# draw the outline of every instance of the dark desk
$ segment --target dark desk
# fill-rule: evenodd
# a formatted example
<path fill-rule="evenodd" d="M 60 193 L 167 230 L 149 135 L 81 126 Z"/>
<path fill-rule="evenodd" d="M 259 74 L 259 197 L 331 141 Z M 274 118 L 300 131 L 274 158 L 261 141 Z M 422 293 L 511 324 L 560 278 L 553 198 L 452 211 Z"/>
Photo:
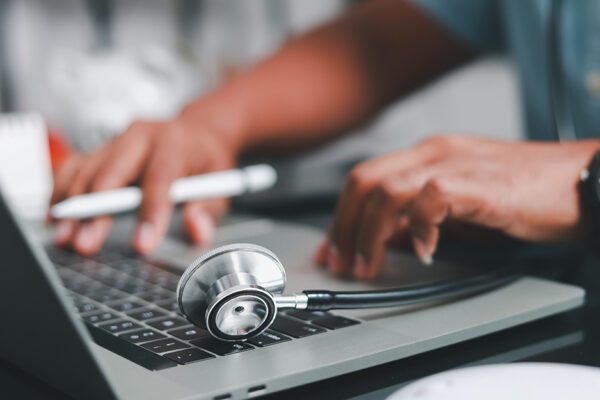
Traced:
<path fill-rule="evenodd" d="M 600 366 L 600 273 L 600 256 L 591 252 L 583 257 L 583 262 L 571 267 L 567 280 L 587 290 L 586 304 L 580 309 L 472 340 L 401 360 L 290 390 L 267 398 L 303 399 L 308 398 L 341 399 L 358 396 L 365 399 L 380 399 L 413 380 L 446 370 L 463 366 L 504 362 L 528 361 L 560 362 L 596 366 Z M 36 399 L 61 399 L 66 397 L 50 386 L 6 362 L 0 360 L 0 393 L 2 398 Z M 322 227 L 326 224 L 330 211 L 305 213 L 291 218 L 282 211 L 270 214 L 280 218 L 289 219 Z"/>

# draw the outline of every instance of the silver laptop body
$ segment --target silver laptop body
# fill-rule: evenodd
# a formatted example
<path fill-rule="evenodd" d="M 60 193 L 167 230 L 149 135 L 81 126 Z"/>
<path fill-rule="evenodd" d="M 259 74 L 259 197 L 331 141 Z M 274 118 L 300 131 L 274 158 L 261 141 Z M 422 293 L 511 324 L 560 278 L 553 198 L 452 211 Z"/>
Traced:
<path fill-rule="evenodd" d="M 39 227 L 27 233 L 0 197 L 0 244 L 3 274 L 0 280 L 0 307 L 5 323 L 0 344 L 0 356 L 37 376 L 76 398 L 169 399 L 235 399 L 259 396 L 381 364 L 491 333 L 577 307 L 583 303 L 584 291 L 578 287 L 533 277 L 526 277 L 493 291 L 447 303 L 408 308 L 344 311 L 343 315 L 361 323 L 263 347 L 253 346 L 251 350 L 154 371 L 146 368 L 96 343 L 75 311 L 57 272 L 41 246 L 49 241 L 49 232 Z M 311 289 L 356 290 L 399 286 L 408 281 L 422 281 L 451 277 L 462 266 L 438 264 L 430 268 L 421 267 L 410 255 L 397 254 L 391 257 L 380 278 L 371 284 L 335 279 L 310 262 L 312 253 L 323 233 L 309 227 L 261 219 L 234 221 L 219 229 L 214 246 L 241 241 L 255 243 L 269 248 L 278 255 L 286 267 L 289 292 Z M 196 249 L 177 241 L 167 240 L 155 254 L 156 262 L 167 262 L 182 272 L 189 263 L 206 249 Z M 116 225 L 110 241 L 118 244 L 129 239 L 131 224 L 124 221 Z"/>

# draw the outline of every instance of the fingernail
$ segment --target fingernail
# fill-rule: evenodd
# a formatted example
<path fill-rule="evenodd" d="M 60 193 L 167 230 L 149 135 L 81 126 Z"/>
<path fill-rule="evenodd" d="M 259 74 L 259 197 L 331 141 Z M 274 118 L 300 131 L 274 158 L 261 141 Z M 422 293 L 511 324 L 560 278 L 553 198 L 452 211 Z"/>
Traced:
<path fill-rule="evenodd" d="M 416 254 L 421 263 L 427 266 L 428 266 L 432 265 L 433 261 L 432 253 L 427 252 L 425 243 L 422 240 L 414 238 L 413 241 L 413 246 Z"/>
<path fill-rule="evenodd" d="M 87 224 L 84 224 L 80 226 L 75 239 L 75 245 L 78 250 L 83 251 L 89 251 L 94 245 L 95 233 L 91 226 Z"/>
<path fill-rule="evenodd" d="M 196 242 L 200 244 L 203 244 L 211 242 L 214 236 L 215 225 L 213 220 L 211 216 L 204 212 L 200 212 L 194 219 Z"/>
<path fill-rule="evenodd" d="M 72 234 L 73 228 L 73 223 L 64 220 L 58 222 L 56 226 L 55 237 L 57 244 L 65 244 L 70 238 Z"/>
<path fill-rule="evenodd" d="M 335 246 L 330 244 L 328 248 L 328 263 L 330 272 L 337 275 L 343 273 L 343 267 L 341 257 L 339 252 Z"/>
<path fill-rule="evenodd" d="M 433 259 L 432 255 L 428 254 L 423 254 L 425 255 L 421 255 L 418 257 L 422 264 L 423 264 L 426 266 L 431 266 L 433 263 Z"/>
<path fill-rule="evenodd" d="M 142 222 L 138 227 L 136 232 L 135 239 L 137 250 L 145 254 L 150 252 L 153 248 L 155 240 L 155 232 L 154 225 L 149 222 Z"/>
<path fill-rule="evenodd" d="M 313 256 L 313 262 L 318 265 L 320 266 L 324 266 L 326 264 L 328 251 L 329 241 L 327 238 L 324 238 L 320 244 L 318 246 Z"/>
<path fill-rule="evenodd" d="M 362 254 L 358 253 L 355 255 L 354 274 L 357 279 L 366 279 L 368 276 L 368 266 L 365 259 Z"/>

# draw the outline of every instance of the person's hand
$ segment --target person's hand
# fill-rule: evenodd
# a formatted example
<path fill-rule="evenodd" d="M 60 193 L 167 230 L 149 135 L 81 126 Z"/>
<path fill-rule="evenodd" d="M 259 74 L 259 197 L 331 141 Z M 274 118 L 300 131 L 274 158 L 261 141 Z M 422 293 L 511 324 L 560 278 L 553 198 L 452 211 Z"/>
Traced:
<path fill-rule="evenodd" d="M 594 153 L 600 146 L 598 141 L 582 141 L 565 144 L 554 143 L 506 142 L 459 136 L 446 136 L 428 139 L 412 149 L 395 153 L 363 163 L 352 171 L 341 194 L 334 219 L 327 238 L 315 253 L 315 261 L 337 275 L 353 274 L 357 279 L 369 279 L 376 276 L 384 260 L 386 243 L 394 235 L 411 234 L 413 247 L 418 257 L 426 264 L 430 264 L 438 243 L 441 225 L 446 221 L 468 223 L 493 229 L 518 239 L 545 242 L 562 241 L 576 238 L 585 234 L 588 228 L 586 219 L 582 215 L 578 186 L 581 171 L 586 168 Z"/>
<path fill-rule="evenodd" d="M 136 122 L 125 132 L 111 141 L 104 147 L 88 155 L 76 154 L 66 161 L 56 174 L 51 204 L 59 202 L 68 197 L 85 193 L 116 188 L 139 182 L 143 193 L 143 200 L 139 214 L 139 222 L 133 240 L 134 249 L 143 254 L 150 253 L 159 243 L 168 230 L 173 205 L 168 196 L 168 190 L 172 181 L 179 177 L 233 168 L 238 150 L 231 136 L 202 121 L 179 118 L 171 122 L 162 123 L 150 122 Z M 111 225 L 111 217 L 103 216 L 84 221 L 64 220 L 58 222 L 56 230 L 57 245 L 70 246 L 82 254 L 91 254 L 99 250 L 109 233 Z M 203 244 L 211 239 L 216 220 L 226 210 L 228 203 L 226 199 L 213 199 L 186 203 L 183 212 L 186 229 L 196 243 Z"/>

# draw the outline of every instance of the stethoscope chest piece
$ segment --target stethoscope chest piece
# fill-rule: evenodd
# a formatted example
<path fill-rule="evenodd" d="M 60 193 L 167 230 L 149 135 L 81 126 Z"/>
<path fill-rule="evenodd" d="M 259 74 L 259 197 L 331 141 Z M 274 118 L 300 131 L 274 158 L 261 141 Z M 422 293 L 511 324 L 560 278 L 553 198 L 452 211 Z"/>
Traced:
<path fill-rule="evenodd" d="M 286 281 L 286 275 L 282 264 L 272 252 L 260 246 L 245 243 L 222 246 L 204 255 L 191 264 L 181 277 L 177 289 L 178 304 L 181 312 L 192 324 L 205 328 L 215 338 L 227 341 L 243 341 L 255 336 L 266 330 L 274 321 L 278 310 L 328 311 L 334 309 L 346 309 L 392 307 L 444 300 L 478 293 L 510 282 L 520 276 L 512 266 L 450 281 L 390 289 L 359 291 L 308 290 L 293 294 L 282 295 Z"/>
<path fill-rule="evenodd" d="M 277 309 L 274 295 L 283 293 L 286 281 L 285 271 L 279 259 L 270 251 L 262 247 L 250 244 L 236 244 L 221 247 L 200 257 L 190 265 L 181 277 L 177 290 L 177 298 L 180 309 L 191 323 L 206 328 L 213 337 L 228 341 L 240 341 L 256 335 L 268 328 L 276 317 Z"/>

